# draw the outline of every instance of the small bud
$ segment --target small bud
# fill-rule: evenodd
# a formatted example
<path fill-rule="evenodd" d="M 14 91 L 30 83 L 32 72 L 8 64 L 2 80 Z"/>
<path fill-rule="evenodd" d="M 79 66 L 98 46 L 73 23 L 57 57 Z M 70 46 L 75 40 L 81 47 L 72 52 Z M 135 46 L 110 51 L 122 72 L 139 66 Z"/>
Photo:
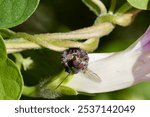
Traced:
<path fill-rule="evenodd" d="M 125 15 L 117 16 L 115 18 L 114 23 L 119 25 L 122 26 L 126 26 L 130 25 L 133 20 L 133 14 L 123 14 Z"/>

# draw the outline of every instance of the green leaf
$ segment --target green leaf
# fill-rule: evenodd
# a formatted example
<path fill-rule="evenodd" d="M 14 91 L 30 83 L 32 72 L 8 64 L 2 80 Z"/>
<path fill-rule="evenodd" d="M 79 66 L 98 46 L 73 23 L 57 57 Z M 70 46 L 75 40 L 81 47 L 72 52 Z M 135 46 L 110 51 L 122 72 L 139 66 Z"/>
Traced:
<path fill-rule="evenodd" d="M 136 8 L 145 10 L 150 9 L 150 0 L 127 0 L 132 6 Z"/>
<path fill-rule="evenodd" d="M 23 87 L 23 82 L 22 77 L 20 72 L 13 62 L 8 58 L 7 59 L 6 49 L 3 41 L 1 35 L 0 38 L 0 100 L 7 99 L 19 99 L 21 95 Z"/>
<path fill-rule="evenodd" d="M 2 39 L 1 34 L 0 37 L 0 63 L 1 63 L 5 60 L 7 59 L 6 50 L 5 45 Z"/>
<path fill-rule="evenodd" d="M 37 7 L 37 6 L 39 2 L 39 0 L 0 0 L 0 28 L 8 28 L 18 25 L 22 23 L 30 17 Z"/>

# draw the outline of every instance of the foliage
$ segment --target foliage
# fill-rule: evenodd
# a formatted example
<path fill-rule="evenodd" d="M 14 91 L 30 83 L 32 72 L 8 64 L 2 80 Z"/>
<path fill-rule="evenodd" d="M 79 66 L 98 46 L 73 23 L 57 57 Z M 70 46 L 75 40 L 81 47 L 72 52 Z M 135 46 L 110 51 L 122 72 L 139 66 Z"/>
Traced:
<path fill-rule="evenodd" d="M 1 46 L 0 51 L 0 99 L 19 99 L 21 95 L 23 87 L 23 85 L 22 76 L 20 72 L 16 66 L 7 56 L 6 49 L 3 41 L 1 35 L 0 37 L 0 48 Z"/>
<path fill-rule="evenodd" d="M 8 0 L 0 0 L 0 10 L 1 8 L 0 17 L 0 28 L 8 28 L 13 27 L 22 23 L 28 18 L 30 17 L 35 10 L 39 2 L 39 0 L 10 0 L 12 1 Z"/>
<path fill-rule="evenodd" d="M 148 0 L 127 0 L 130 4 L 136 8 L 143 9 L 145 10 L 150 8 L 150 3 L 149 5 L 150 1 Z"/>
<path fill-rule="evenodd" d="M 89 52 L 107 52 L 120 51 L 126 48 L 141 35 L 149 24 L 149 11 L 145 11 L 149 9 L 149 0 L 125 0 L 121 1 L 117 0 L 100 0 L 82 0 L 82 2 L 77 0 L 50 0 L 52 1 L 47 0 L 39 2 L 39 0 L 0 0 L 0 65 L 0 99 L 21 99 L 25 99 L 31 97 L 38 99 L 39 97 L 46 98 L 56 98 L 64 95 L 68 95 L 67 97 L 61 97 L 60 99 L 136 99 L 149 99 L 150 94 L 143 92 L 144 94 L 139 93 L 141 92 L 140 87 L 146 89 L 145 92 L 149 88 L 148 83 L 144 84 L 145 83 L 124 90 L 110 93 L 97 94 L 93 97 L 85 96 L 86 92 L 79 92 L 75 89 L 70 88 L 66 85 L 73 75 L 66 79 L 60 87 L 56 91 L 55 88 L 63 80 L 66 75 L 66 73 L 60 61 L 60 56 L 61 52 L 70 47 L 80 47 Z M 71 97 L 70 95 L 76 95 L 81 93 L 82 95 Z M 60 32 L 60 31 L 65 33 L 47 33 L 50 32 Z M 92 10 L 96 16 L 92 15 Z M 69 31 L 76 28 L 78 30 Z M 126 97 L 125 94 L 131 95 Z M 43 34 L 44 31 L 48 34 Z M 24 33 L 17 33 L 21 31 Z M 47 96 L 47 89 L 49 94 Z M 11 30 L 7 28 L 12 28 Z M 100 38 L 101 40 L 99 45 Z M 39 3 L 39 7 L 37 7 Z M 41 34 L 34 34 L 39 33 Z"/>

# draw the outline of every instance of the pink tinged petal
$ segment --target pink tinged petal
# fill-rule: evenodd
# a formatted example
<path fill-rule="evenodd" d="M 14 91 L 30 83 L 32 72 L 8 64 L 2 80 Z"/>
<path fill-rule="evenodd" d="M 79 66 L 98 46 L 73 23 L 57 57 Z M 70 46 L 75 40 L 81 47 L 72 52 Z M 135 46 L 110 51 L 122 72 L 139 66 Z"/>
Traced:
<path fill-rule="evenodd" d="M 141 45 L 139 47 L 135 46 L 134 49 L 136 53 L 136 51 L 141 53 L 140 54 L 140 55 L 137 60 L 133 68 L 133 73 L 137 83 L 143 81 L 150 80 L 150 26 L 145 33 L 138 41 L 139 41 L 137 45 Z"/>
<path fill-rule="evenodd" d="M 150 27 L 149 27 L 143 36 L 142 36 L 133 44 L 127 49 L 124 51 L 117 53 L 110 53 L 100 54 L 92 53 L 94 54 L 89 54 L 90 60 L 89 68 L 99 76 L 102 80 L 102 82 L 98 83 L 96 83 L 90 80 L 84 75 L 80 73 L 75 75 L 67 85 L 79 91 L 81 91 L 91 93 L 95 93 L 108 92 L 123 89 L 131 86 L 135 84 L 146 80 L 150 80 Z"/>
<path fill-rule="evenodd" d="M 145 50 L 148 49 L 149 51 L 150 47 L 150 26 L 149 26 L 145 33 L 133 44 L 126 50 L 133 51 L 135 51 L 145 49 Z"/>
<path fill-rule="evenodd" d="M 146 49 L 150 50 L 150 25 L 149 27 L 143 36 L 142 40 L 141 38 L 141 43 L 142 49 Z"/>

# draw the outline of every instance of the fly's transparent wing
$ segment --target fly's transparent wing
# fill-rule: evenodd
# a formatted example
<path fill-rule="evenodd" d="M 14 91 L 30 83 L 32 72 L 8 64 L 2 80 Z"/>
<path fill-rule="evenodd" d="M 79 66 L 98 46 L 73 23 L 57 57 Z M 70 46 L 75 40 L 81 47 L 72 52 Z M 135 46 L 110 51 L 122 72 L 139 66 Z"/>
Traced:
<path fill-rule="evenodd" d="M 82 71 L 82 72 L 86 77 L 87 78 L 88 78 L 93 81 L 96 82 L 101 82 L 101 78 L 95 73 L 91 70 L 87 68 L 86 70 Z"/>

